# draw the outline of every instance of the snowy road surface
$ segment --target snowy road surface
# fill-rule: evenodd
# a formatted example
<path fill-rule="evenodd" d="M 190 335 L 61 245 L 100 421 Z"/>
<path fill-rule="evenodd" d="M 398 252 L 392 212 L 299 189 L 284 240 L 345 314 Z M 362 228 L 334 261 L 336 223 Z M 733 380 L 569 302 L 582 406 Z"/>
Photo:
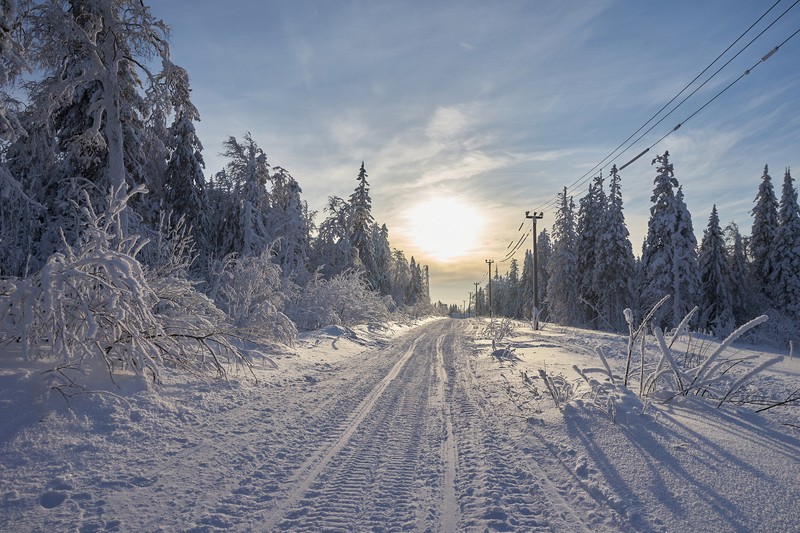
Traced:
<path fill-rule="evenodd" d="M 9 408 L 0 423 L 0 531 L 628 531 L 703 531 L 710 522 L 715 531 L 799 531 L 799 439 L 769 428 L 765 419 L 716 410 L 698 411 L 680 405 L 646 416 L 618 412 L 616 421 L 579 401 L 561 412 L 545 399 L 521 404 L 521 382 L 542 366 L 555 373 L 576 363 L 595 363 L 582 344 L 605 343 L 612 364 L 622 363 L 610 355 L 625 339 L 560 328 L 511 336 L 522 359 L 505 363 L 492 357 L 479 320 L 435 320 L 386 336 L 371 331 L 330 328 L 303 337 L 297 349 L 257 368 L 258 384 L 233 379 L 228 384 L 165 373 L 163 386 L 155 390 L 136 378 L 119 379 L 113 394 L 75 395 L 72 412 L 35 400 L 42 374 L 0 366 L 0 404 Z M 794 381 L 800 373 L 794 362 L 785 368 Z"/>

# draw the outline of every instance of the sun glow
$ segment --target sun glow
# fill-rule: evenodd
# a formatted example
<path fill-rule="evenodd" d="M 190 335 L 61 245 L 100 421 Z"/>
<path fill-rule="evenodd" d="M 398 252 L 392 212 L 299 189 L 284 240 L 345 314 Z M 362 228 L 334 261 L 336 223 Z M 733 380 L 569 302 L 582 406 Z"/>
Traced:
<path fill-rule="evenodd" d="M 418 247 L 428 254 L 441 261 L 447 261 L 464 255 L 474 249 L 477 243 L 484 225 L 484 221 L 479 215 L 477 211 L 466 203 L 456 198 L 446 197 L 440 197 L 423 201 L 412 207 L 408 212 L 408 220 L 410 237 Z"/>

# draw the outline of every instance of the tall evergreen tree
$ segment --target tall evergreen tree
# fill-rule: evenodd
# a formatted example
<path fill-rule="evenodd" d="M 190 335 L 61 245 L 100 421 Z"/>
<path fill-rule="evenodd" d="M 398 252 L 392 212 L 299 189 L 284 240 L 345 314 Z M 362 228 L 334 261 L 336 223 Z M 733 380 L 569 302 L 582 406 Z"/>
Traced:
<path fill-rule="evenodd" d="M 610 174 L 610 188 L 602 228 L 598 233 L 596 245 L 596 265 L 593 283 L 598 296 L 598 308 L 603 318 L 603 323 L 618 331 L 624 329 L 626 323 L 623 314 L 624 308 L 632 306 L 633 284 L 635 277 L 635 263 L 627 227 L 624 219 L 621 189 L 621 180 L 615 164 Z"/>
<path fill-rule="evenodd" d="M 698 258 L 702 288 L 702 298 L 700 306 L 700 327 L 712 331 L 716 336 L 721 337 L 727 336 L 733 329 L 734 325 L 733 304 L 731 300 L 731 271 L 723 233 L 719 223 L 719 218 L 716 206 L 714 204 L 700 247 Z"/>
<path fill-rule="evenodd" d="M 269 222 L 275 256 L 274 261 L 281 267 L 283 275 L 301 284 L 305 283 L 309 278 L 310 236 L 313 224 L 312 217 L 308 210 L 307 203 L 301 199 L 302 189 L 293 176 L 287 171 L 280 167 L 274 167 L 275 171 L 272 176 L 273 187 L 270 195 L 271 207 Z"/>
<path fill-rule="evenodd" d="M 205 254 L 211 252 L 207 231 L 209 230 L 209 209 L 204 172 L 205 165 L 202 153 L 203 147 L 196 133 L 194 122 L 199 120 L 199 113 L 189 99 L 188 75 L 181 68 L 175 77 L 180 79 L 180 83 L 176 83 L 173 99 L 175 111 L 173 124 L 168 131 L 168 146 L 170 153 L 165 172 L 163 192 L 167 203 L 178 216 L 183 216 L 192 228 L 192 234 L 201 252 Z"/>
<path fill-rule="evenodd" d="M 651 199 L 653 203 L 642 260 L 642 267 L 644 275 L 644 285 L 642 289 L 642 302 L 646 311 L 665 295 L 672 295 L 671 304 L 662 308 L 656 317 L 656 324 L 662 326 L 671 326 L 677 324 L 694 306 L 700 290 L 699 274 L 697 265 L 696 244 L 690 215 L 683 200 L 683 193 L 674 174 L 673 166 L 669 161 L 669 153 L 665 152 L 663 156 L 658 156 L 653 160 L 653 164 L 658 164 L 654 190 Z"/>
<path fill-rule="evenodd" d="M 774 269 L 770 277 L 770 290 L 773 296 L 773 300 L 779 309 L 794 319 L 800 319 L 800 210 L 798 206 L 798 194 L 793 184 L 793 180 L 788 167 L 785 172 L 780 203 L 779 224 L 772 250 L 771 259 Z"/>
<path fill-rule="evenodd" d="M 324 277 L 329 279 L 336 275 L 354 267 L 357 260 L 357 255 L 351 242 L 348 228 L 349 204 L 343 199 L 333 195 L 328 200 L 325 210 L 328 214 L 325 220 L 320 224 L 318 235 L 314 241 L 312 265 L 319 270 Z"/>
<path fill-rule="evenodd" d="M 598 240 L 604 231 L 606 204 L 602 174 L 595 178 L 590 186 L 586 195 L 579 201 L 579 205 L 575 232 L 576 236 L 575 250 L 577 263 L 576 272 L 580 302 L 581 317 L 578 321 L 591 325 L 596 328 L 600 325 L 597 313 L 599 298 L 597 287 L 595 283 L 597 266 Z"/>
<path fill-rule="evenodd" d="M 578 315 L 577 303 L 578 295 L 576 284 L 577 275 L 576 270 L 574 204 L 565 187 L 563 192 L 559 194 L 559 206 L 552 230 L 554 243 L 552 255 L 548 267 L 549 280 L 548 284 L 547 303 L 551 320 L 565 325 L 571 325 L 576 323 Z"/>
<path fill-rule="evenodd" d="M 752 213 L 753 219 L 750 241 L 750 253 L 752 269 L 755 280 L 760 285 L 760 290 L 765 292 L 770 281 L 775 268 L 772 262 L 772 252 L 779 224 L 778 217 L 778 201 L 775 195 L 771 177 L 768 172 L 768 166 L 765 165 Z"/>
<path fill-rule="evenodd" d="M 350 240 L 366 273 L 367 279 L 373 289 L 377 289 L 379 273 L 376 265 L 374 244 L 372 240 L 372 228 L 374 221 L 371 211 L 372 205 L 364 162 L 362 162 L 357 180 L 357 185 L 349 200 L 350 211 L 349 222 L 349 230 Z"/>
<path fill-rule="evenodd" d="M 752 297 L 753 277 L 747 259 L 745 242 L 735 222 L 731 222 L 726 229 L 727 236 L 726 243 L 730 260 L 730 277 L 731 301 L 735 324 L 742 324 L 755 317 L 755 308 L 760 306 L 756 305 L 756 298 Z"/>

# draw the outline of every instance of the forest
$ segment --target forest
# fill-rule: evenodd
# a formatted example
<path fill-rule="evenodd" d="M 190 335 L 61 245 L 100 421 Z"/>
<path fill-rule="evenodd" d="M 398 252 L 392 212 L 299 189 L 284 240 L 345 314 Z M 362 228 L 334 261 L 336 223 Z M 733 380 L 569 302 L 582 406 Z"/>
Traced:
<path fill-rule="evenodd" d="M 209 355 L 220 373 L 219 355 L 236 356 L 230 337 L 291 344 L 299 331 L 335 324 L 377 323 L 430 313 L 427 268 L 390 245 L 388 227 L 374 220 L 366 164 L 354 164 L 354 188 L 349 197 L 330 196 L 321 222 L 303 199 L 301 186 L 288 170 L 269 162 L 266 154 L 249 133 L 224 141 L 225 167 L 209 176 L 204 165 L 203 146 L 194 128 L 201 115 L 192 102 L 188 72 L 170 60 L 169 29 L 143 2 L 99 0 L 56 2 L 2 0 L 0 22 L 0 317 L 3 341 L 23 342 L 27 358 L 58 355 L 66 359 L 95 355 L 108 362 L 122 360 L 140 371 L 155 369 L 164 359 L 193 367 Z"/>
<path fill-rule="evenodd" d="M 560 195 L 552 232 L 542 231 L 537 238 L 539 318 L 561 324 L 618 332 L 628 330 L 624 310 L 629 308 L 642 318 L 666 295 L 671 299 L 654 315 L 654 325 L 670 328 L 676 325 L 697 306 L 692 327 L 723 339 L 739 325 L 766 313 L 771 323 L 750 334 L 762 341 L 784 344 L 795 339 L 800 328 L 800 220 L 797 191 L 789 167 L 785 169 L 779 201 L 766 164 L 754 201 L 751 234 L 744 237 L 735 221 L 722 226 L 716 204 L 712 208 L 699 246 L 681 186 L 667 151 L 652 161 L 656 170 L 647 234 L 638 257 L 634 255 L 624 218 L 620 175 L 615 166 L 611 169 L 607 193 L 602 175 L 595 177 L 577 206 L 565 189 Z M 512 258 L 507 273 L 501 277 L 496 269 L 492 280 L 477 290 L 474 302 L 477 313 L 530 319 L 533 299 L 533 258 L 527 251 L 521 275 L 517 261 Z"/>

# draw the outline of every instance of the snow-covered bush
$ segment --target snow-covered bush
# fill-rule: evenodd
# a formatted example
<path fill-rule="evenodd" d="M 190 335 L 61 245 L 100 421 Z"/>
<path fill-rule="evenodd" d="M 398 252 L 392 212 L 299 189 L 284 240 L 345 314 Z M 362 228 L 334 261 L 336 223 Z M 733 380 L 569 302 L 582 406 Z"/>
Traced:
<path fill-rule="evenodd" d="M 299 329 L 307 331 L 330 325 L 340 325 L 349 326 L 368 323 L 383 323 L 389 320 L 389 311 L 388 306 L 391 302 L 391 297 L 382 297 L 370 289 L 367 282 L 359 272 L 348 270 L 328 280 L 318 276 L 299 292 L 287 308 L 287 314 L 295 323 Z"/>
<path fill-rule="evenodd" d="M 0 323 L 4 342 L 20 342 L 25 358 L 61 360 L 62 364 L 79 368 L 94 361 L 102 361 L 112 373 L 119 369 L 128 369 L 140 374 L 148 373 L 156 380 L 161 367 L 168 366 L 194 370 L 210 368 L 224 376 L 226 362 L 245 362 L 228 342 L 220 328 L 225 326 L 224 315 L 187 280 L 175 276 L 150 278 L 136 257 L 145 243 L 138 235 L 123 235 L 121 219 L 131 197 L 147 191 L 141 186 L 126 194 L 114 190 L 109 193 L 105 213 L 96 213 L 86 193 L 81 205 L 75 204 L 84 219 L 83 231 L 77 244 L 63 243 L 63 252 L 53 254 L 39 272 L 27 278 L 7 281 L 0 295 Z"/>
<path fill-rule="evenodd" d="M 655 351 L 646 341 L 646 327 L 658 308 L 667 300 L 666 296 L 648 314 L 639 327 L 635 327 L 631 311 L 626 309 L 625 316 L 630 328 L 626 367 L 623 384 L 626 388 L 634 380 L 638 381 L 638 394 L 642 399 L 649 398 L 668 401 L 679 396 L 697 395 L 716 401 L 719 405 L 731 401 L 743 401 L 748 387 L 761 371 L 781 361 L 782 357 L 771 358 L 748 369 L 741 363 L 759 358 L 754 356 L 744 358 L 726 354 L 736 340 L 757 326 L 766 322 L 768 317 L 763 315 L 751 320 L 734 331 L 720 343 L 709 336 L 692 335 L 689 331 L 689 322 L 699 309 L 692 309 L 668 335 L 659 327 L 652 328 L 655 339 Z M 630 371 L 634 348 L 637 343 L 640 347 L 640 356 L 638 377 Z M 682 338 L 687 339 L 683 344 L 676 342 Z"/>
<path fill-rule="evenodd" d="M 230 258 L 224 263 L 217 282 L 216 301 L 227 314 L 235 327 L 243 334 L 252 338 L 272 341 L 291 346 L 297 337 L 297 329 L 294 323 L 279 309 L 283 308 L 291 287 L 286 287 L 287 281 L 281 277 L 281 268 L 271 261 L 271 251 L 267 250 L 262 255 L 239 258 Z"/>

